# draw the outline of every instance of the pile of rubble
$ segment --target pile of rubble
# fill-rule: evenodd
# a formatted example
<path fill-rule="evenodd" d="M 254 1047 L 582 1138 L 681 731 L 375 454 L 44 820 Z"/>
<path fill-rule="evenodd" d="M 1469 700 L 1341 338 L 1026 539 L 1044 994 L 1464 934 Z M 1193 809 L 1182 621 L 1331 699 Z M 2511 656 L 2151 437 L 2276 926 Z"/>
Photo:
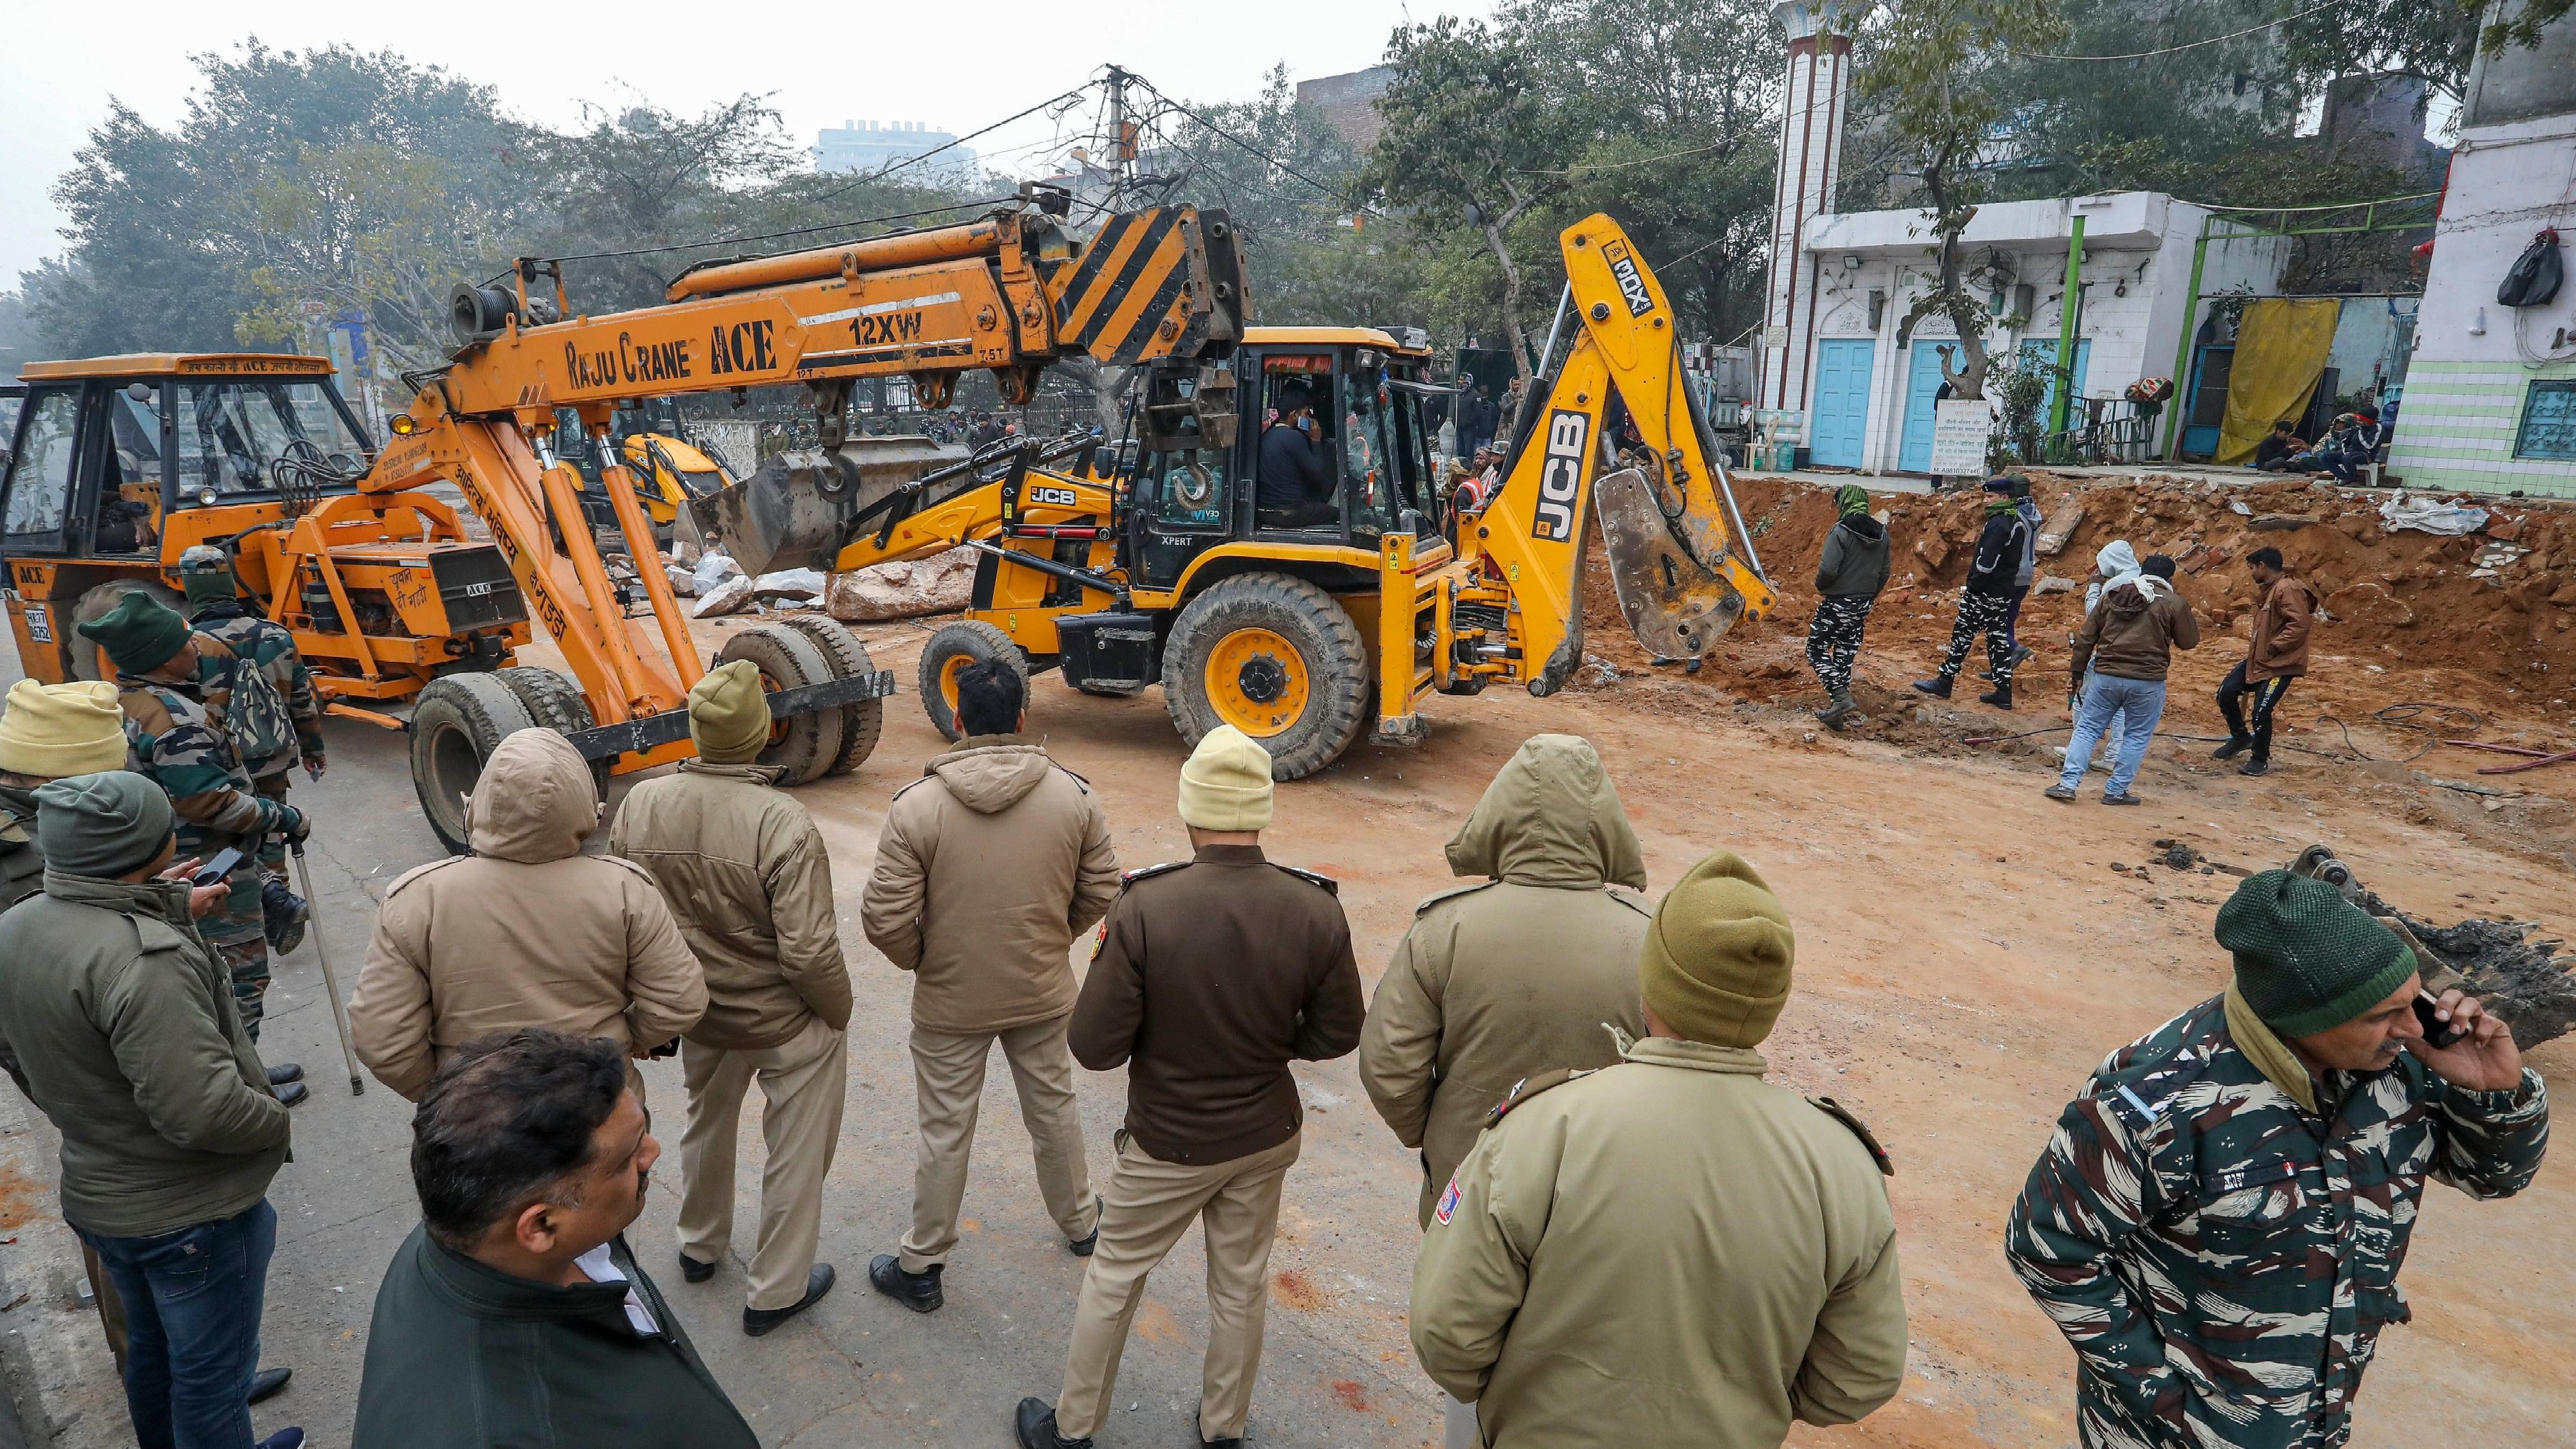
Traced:
<path fill-rule="evenodd" d="M 705 619 L 770 606 L 792 609 L 820 608 L 844 623 L 879 621 L 959 611 L 969 604 L 977 560 L 974 550 L 962 547 L 922 560 L 878 565 L 848 573 L 828 574 L 806 567 L 750 576 L 720 548 L 700 552 L 677 541 L 661 563 L 667 580 L 676 595 L 697 599 L 692 616 Z"/>

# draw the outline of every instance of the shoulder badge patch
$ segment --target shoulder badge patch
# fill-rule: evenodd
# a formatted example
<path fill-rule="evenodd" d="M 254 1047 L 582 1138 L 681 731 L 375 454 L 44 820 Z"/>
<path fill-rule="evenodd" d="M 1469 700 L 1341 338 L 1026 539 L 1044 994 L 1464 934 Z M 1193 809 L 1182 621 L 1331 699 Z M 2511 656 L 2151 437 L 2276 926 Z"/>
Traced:
<path fill-rule="evenodd" d="M 1512 1110 L 1539 1094 L 1578 1078 L 1592 1074 L 1590 1070 L 1560 1069 L 1524 1078 L 1516 1084 L 1501 1102 L 1486 1115 L 1483 1131 L 1499 1125 Z"/>
<path fill-rule="evenodd" d="M 1462 1198 L 1462 1192 L 1454 1173 L 1435 1207 L 1433 1216 L 1436 1223 L 1445 1225 L 1450 1222 Z"/>
<path fill-rule="evenodd" d="M 1823 1096 L 1808 1096 L 1805 1100 L 1839 1122 L 1854 1134 L 1866 1149 L 1883 1175 L 1893 1177 L 1895 1173 L 1892 1160 L 1867 1126 L 1856 1115 L 1832 1098 Z"/>
<path fill-rule="evenodd" d="M 1306 881 L 1323 889 L 1329 894 L 1338 896 L 1338 884 L 1333 878 L 1311 871 L 1277 862 L 1268 862 L 1278 869 Z"/>
<path fill-rule="evenodd" d="M 1494 878 L 1453 886 L 1423 898 L 1416 907 L 1416 915 L 1421 914 L 1440 902 L 1488 889 L 1500 882 Z"/>
<path fill-rule="evenodd" d="M 1610 898 L 1650 919 L 1654 915 L 1655 903 L 1641 893 L 1620 885 L 1605 883 L 1601 888 Z"/>

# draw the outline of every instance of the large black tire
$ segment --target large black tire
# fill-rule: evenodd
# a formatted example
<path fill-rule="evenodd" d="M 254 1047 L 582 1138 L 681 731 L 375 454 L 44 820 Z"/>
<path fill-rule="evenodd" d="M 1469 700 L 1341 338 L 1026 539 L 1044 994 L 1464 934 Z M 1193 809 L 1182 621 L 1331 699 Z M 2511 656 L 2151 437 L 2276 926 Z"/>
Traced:
<path fill-rule="evenodd" d="M 864 645 L 837 621 L 808 614 L 791 614 L 781 621 L 815 643 L 833 669 L 836 678 L 847 679 L 871 676 L 875 671 Z M 881 736 L 883 699 L 871 698 L 841 707 L 843 740 L 840 752 L 825 774 L 840 775 L 854 770 L 871 755 Z"/>
<path fill-rule="evenodd" d="M 78 631 L 78 626 L 102 618 L 118 606 L 128 593 L 140 592 L 150 595 L 184 616 L 186 610 L 183 596 L 164 585 L 150 580 L 124 578 L 105 581 L 84 592 L 77 602 L 69 628 L 57 622 L 61 644 L 73 679 L 114 681 L 115 671 L 99 646 Z"/>
<path fill-rule="evenodd" d="M 833 677 L 832 666 L 819 647 L 800 631 L 774 623 L 745 628 L 728 639 L 716 658 L 719 664 L 747 658 L 760 669 L 763 691 L 772 692 L 826 682 Z M 822 777 L 839 758 L 843 743 L 843 711 L 829 708 L 774 720 L 770 744 L 757 759 L 759 765 L 783 770 L 779 783 L 794 787 Z"/>
<path fill-rule="evenodd" d="M 1369 716 L 1372 692 L 1364 643 L 1354 623 L 1332 596 L 1312 583 L 1287 575 L 1255 572 L 1224 579 L 1183 607 L 1166 642 L 1162 681 L 1167 709 L 1185 742 L 1192 747 L 1219 724 L 1233 725 L 1271 752 L 1275 779 L 1296 780 L 1330 765 L 1357 736 Z"/>
<path fill-rule="evenodd" d="M 511 666 L 493 673 L 518 699 L 536 724 L 568 735 L 591 729 L 597 723 L 581 686 L 565 674 L 539 666 Z M 590 761 L 595 786 L 605 800 L 609 775 L 608 760 Z"/>
<path fill-rule="evenodd" d="M 1025 701 L 1029 669 L 1026 655 L 1004 630 L 983 621 L 957 621 L 937 630 L 919 656 L 917 682 L 928 721 L 951 743 L 964 737 L 956 718 L 955 675 L 958 670 L 983 660 L 998 659 L 1008 662 L 1020 677 Z"/>
<path fill-rule="evenodd" d="M 443 846 L 452 854 L 465 854 L 469 848 L 465 805 L 492 751 L 507 735 L 537 726 L 520 697 L 493 673 L 458 673 L 434 679 L 419 693 L 411 718 L 409 744 L 412 777 L 423 814 Z"/>

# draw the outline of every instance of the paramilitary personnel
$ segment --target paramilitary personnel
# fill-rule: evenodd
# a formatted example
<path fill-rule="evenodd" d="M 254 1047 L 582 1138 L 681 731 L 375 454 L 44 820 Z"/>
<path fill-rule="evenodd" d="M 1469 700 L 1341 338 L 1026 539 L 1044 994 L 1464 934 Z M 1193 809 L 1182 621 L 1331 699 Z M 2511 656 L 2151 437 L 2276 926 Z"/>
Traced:
<path fill-rule="evenodd" d="M 261 838 L 274 833 L 300 843 L 310 826 L 298 808 L 255 792 L 221 712 L 211 707 L 203 685 L 197 644 L 181 616 L 147 592 L 135 591 L 100 619 L 79 625 L 79 632 L 105 649 L 115 668 L 132 768 L 148 776 L 170 796 L 177 814 L 179 856 L 210 861 L 224 849 L 239 849 L 242 858 L 227 880 L 232 889 L 220 912 L 199 923 L 199 933 L 226 963 L 243 1028 L 256 1044 L 271 972 L 261 904 Z M 292 1107 L 306 1096 L 300 1065 L 281 1063 L 266 1068 L 279 1100 Z M 223 647 L 207 640 L 209 653 Z"/>
<path fill-rule="evenodd" d="M 1241 732 L 1222 725 L 1202 739 L 1181 772 L 1178 808 L 1196 850 L 1192 861 L 1133 872 L 1108 912 L 1069 1026 L 1073 1055 L 1094 1072 L 1128 1066 L 1128 1111 L 1116 1145 L 1097 1244 L 1080 1292 L 1060 1398 L 1022 1400 L 1014 1424 L 1022 1449 L 1081 1449 L 1108 1420 L 1123 1344 L 1150 1274 L 1195 1220 L 1204 1224 L 1210 1317 L 1196 1438 L 1207 1444 L 1240 1445 L 1261 1351 L 1269 1260 L 1286 1172 L 1300 1154 L 1303 1110 L 1289 1060 L 1332 1060 L 1357 1046 L 1365 1013 L 1347 923 L 1331 879 L 1267 862 L 1258 839 L 1272 818 L 1272 758 Z"/>
<path fill-rule="evenodd" d="M 1648 1039 L 1626 1046 L 1623 1062 L 1595 1072 L 1532 1078 L 1505 1104 L 1440 1196 L 1413 1276 L 1411 1343 L 1428 1374 L 1454 1397 L 1474 1402 L 1491 1449 L 1689 1444 L 1724 1449 L 1778 1449 L 1794 1419 L 1825 1426 L 1856 1421 L 1893 1397 L 1901 1381 L 1908 1339 L 1884 1157 L 1856 1117 L 1763 1080 L 1768 1065 L 1753 1048 L 1767 1036 L 1789 994 L 1795 940 L 1783 908 L 1748 864 L 1722 851 L 1693 866 L 1658 905 L 1641 954 L 1640 977 Z"/>
<path fill-rule="evenodd" d="M 222 550 L 199 544 L 184 551 L 178 563 L 192 631 L 223 644 L 223 651 L 200 650 L 200 682 L 210 703 L 223 691 L 237 750 L 256 794 L 284 800 L 294 767 L 300 762 L 312 779 L 320 780 L 326 769 L 321 706 L 312 676 L 287 629 L 250 612 L 239 598 L 232 562 Z M 263 875 L 261 902 L 266 937 L 279 955 L 290 954 L 301 944 L 310 906 L 288 888 L 283 837 L 263 836 L 260 858 Z M 244 670 L 256 671 L 268 687 L 267 693 L 237 676 Z"/>
<path fill-rule="evenodd" d="M 2108 1057 L 2065 1112 L 2009 1218 L 2005 1248 L 2016 1272 L 2077 1351 L 2079 1440 L 2089 1449 L 2333 1449 L 2350 1439 L 2352 1403 L 2382 1327 L 2411 1317 L 2397 1278 L 2428 1174 L 2480 1199 L 2513 1196 L 2533 1180 L 2547 1144 L 2547 1105 L 2540 1075 L 2524 1068 L 2508 1027 L 2453 987 L 2439 993 L 2437 1013 L 2467 1034 L 2448 1048 L 2429 1044 L 2413 1008 L 2422 986 L 2413 952 L 2392 932 L 2319 881 L 2273 869 L 2247 878 L 2217 916 L 2216 941 L 2234 954 L 2230 988 Z"/>

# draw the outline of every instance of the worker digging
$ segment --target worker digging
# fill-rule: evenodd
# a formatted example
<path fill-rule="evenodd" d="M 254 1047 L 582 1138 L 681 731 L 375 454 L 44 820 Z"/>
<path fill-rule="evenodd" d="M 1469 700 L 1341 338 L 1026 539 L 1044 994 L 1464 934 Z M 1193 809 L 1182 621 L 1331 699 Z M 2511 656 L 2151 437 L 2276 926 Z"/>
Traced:
<path fill-rule="evenodd" d="M 1966 226 L 2023 227 L 2004 194 L 1883 245 L 1783 131 L 1772 290 L 1637 174 L 1681 143 L 1482 161 L 1459 199 L 1385 159 L 1492 118 L 1427 108 L 1426 76 L 1461 65 L 1487 109 L 1550 81 L 1455 56 L 1535 14 L 1407 26 L 1366 97 L 1300 83 L 1291 120 L 1372 126 L 1343 195 L 1230 109 L 1203 115 L 1118 65 L 996 126 L 1055 124 L 1044 168 L 965 190 L 925 166 L 981 131 L 854 168 L 885 214 L 828 225 L 673 211 L 668 236 L 549 243 L 400 287 L 430 335 L 360 356 L 397 302 L 298 303 L 281 258 L 233 333 L 96 327 L 0 379 L 0 555 L 15 662 L 0 717 L 0 1313 L 13 1315 L 0 1442 L 222 1449 L 504 1444 L 1290 1445 L 2321 1449 L 2385 1442 L 2560 1443 L 2576 1406 L 2567 1188 L 2548 1167 L 2549 1077 L 2576 1058 L 2576 705 L 2556 677 L 2576 669 L 2576 484 L 2429 497 L 2389 479 L 2404 378 L 2323 364 L 2295 399 L 2269 395 L 2294 320 L 2333 363 L 2338 329 L 2191 267 L 2188 305 L 2167 306 L 2172 238 L 2112 193 L 2052 212 L 2066 283 Z M 1784 5 L 1792 114 L 1831 92 L 1860 20 Z M 1329 194 L 1345 292 L 1320 293 L 1279 238 L 1273 185 Z M 2096 396 L 2128 327 L 2193 363 Z M 1180 127 L 1262 182 L 1224 196 Z M 2517 448 L 2556 447 L 2554 401 L 2517 423 Z M 736 114 L 707 132 L 719 151 L 776 123 Z M 2256 213 L 2199 210 L 2203 250 Z M 2088 273 L 2141 235 L 2155 265 Z M 336 1049 L 351 1093 L 306 1080 Z"/>

